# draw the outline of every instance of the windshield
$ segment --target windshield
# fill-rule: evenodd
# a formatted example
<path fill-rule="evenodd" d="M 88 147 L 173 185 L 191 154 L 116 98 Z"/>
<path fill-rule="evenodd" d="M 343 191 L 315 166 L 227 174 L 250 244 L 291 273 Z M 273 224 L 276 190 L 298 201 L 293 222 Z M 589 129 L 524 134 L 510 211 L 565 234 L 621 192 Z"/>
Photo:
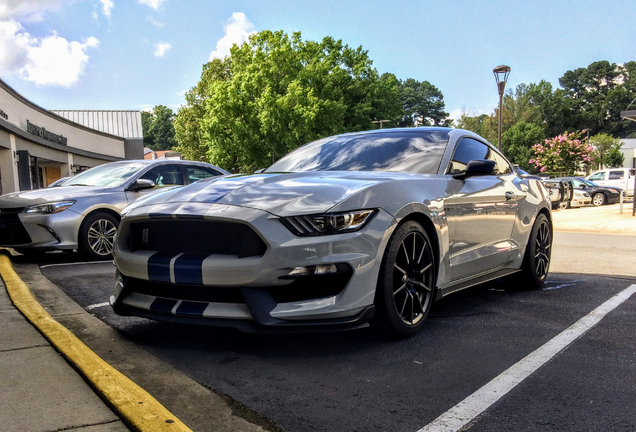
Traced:
<path fill-rule="evenodd" d="M 426 173 L 430 174 L 437 173 L 449 136 L 441 131 L 405 131 L 344 135 L 326 138 L 310 143 L 300 148 L 284 157 L 265 170 L 265 172 L 334 171 L 380 171 Z"/>
<path fill-rule="evenodd" d="M 66 187 L 71 186 L 86 186 L 109 187 L 115 187 L 121 185 L 131 176 L 148 165 L 137 162 L 127 162 L 125 163 L 114 163 L 102 165 L 88 170 L 66 181 L 62 186 Z"/>

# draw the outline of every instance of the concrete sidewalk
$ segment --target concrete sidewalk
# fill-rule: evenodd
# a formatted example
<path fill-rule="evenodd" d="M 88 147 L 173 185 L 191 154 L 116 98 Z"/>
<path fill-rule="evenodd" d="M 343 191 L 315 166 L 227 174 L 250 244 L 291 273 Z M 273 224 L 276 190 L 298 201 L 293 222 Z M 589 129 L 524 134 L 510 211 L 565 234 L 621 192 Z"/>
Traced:
<path fill-rule="evenodd" d="M 13 305 L 3 284 L 0 280 L 0 374 L 2 381 L 0 395 L 0 418 L 2 422 L 1 430 L 9 432 L 30 432 L 72 430 L 87 432 L 121 432 L 129 430 L 95 393 L 92 389 L 50 344 L 26 319 Z"/>
<path fill-rule="evenodd" d="M 576 208 L 554 211 L 552 213 L 553 222 L 555 231 L 585 232 L 599 234 L 610 234 L 629 235 L 636 236 L 636 217 L 632 216 L 632 203 L 628 202 L 623 204 L 623 212 L 621 215 L 619 204 L 608 205 L 596 207 L 588 207 Z"/>

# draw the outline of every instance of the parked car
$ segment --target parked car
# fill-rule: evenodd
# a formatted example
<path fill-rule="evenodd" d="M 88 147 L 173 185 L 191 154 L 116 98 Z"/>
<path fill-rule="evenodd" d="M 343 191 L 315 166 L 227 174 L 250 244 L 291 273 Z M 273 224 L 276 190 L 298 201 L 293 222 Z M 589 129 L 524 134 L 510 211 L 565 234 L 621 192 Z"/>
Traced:
<path fill-rule="evenodd" d="M 545 188 L 536 180 L 519 178 L 510 164 L 489 142 L 471 132 L 447 128 L 424 127 L 360 132 L 324 138 L 297 149 L 258 174 L 218 177 L 138 200 L 124 210 L 113 254 L 118 271 L 111 304 L 116 314 L 140 316 L 160 320 L 236 327 L 245 331 L 276 331 L 307 328 L 357 328 L 371 322 L 391 333 L 405 337 L 421 330 L 433 301 L 461 289 L 507 275 L 509 287 L 541 287 L 549 270 L 552 239 L 550 204 Z"/>
<path fill-rule="evenodd" d="M 601 186 L 591 181 L 576 177 L 564 177 L 554 180 L 566 180 L 571 181 L 576 191 L 581 191 L 588 195 L 588 200 L 591 196 L 591 205 L 598 206 L 608 204 L 614 204 L 619 202 L 622 191 L 620 188 L 606 187 Z"/>
<path fill-rule="evenodd" d="M 46 252 L 52 250 L 70 250 L 77 249 L 94 259 L 102 259 L 111 256 L 114 236 L 118 228 L 121 210 L 130 203 L 153 190 L 166 186 L 186 185 L 205 177 L 213 177 L 229 174 L 222 169 L 206 163 L 172 160 L 136 160 L 109 163 L 93 168 L 75 176 L 57 187 L 11 193 L 0 196 L 0 246 L 11 247 L 23 254 Z"/>
<path fill-rule="evenodd" d="M 596 171 L 589 175 L 585 179 L 593 182 L 601 186 L 617 188 L 624 190 L 627 196 L 633 197 L 634 193 L 634 185 L 636 168 L 615 168 L 613 169 L 605 169 Z"/>
<path fill-rule="evenodd" d="M 568 208 L 570 203 L 574 198 L 574 191 L 572 183 L 568 181 L 557 180 L 553 179 L 542 179 L 542 183 L 548 191 L 552 210 Z"/>

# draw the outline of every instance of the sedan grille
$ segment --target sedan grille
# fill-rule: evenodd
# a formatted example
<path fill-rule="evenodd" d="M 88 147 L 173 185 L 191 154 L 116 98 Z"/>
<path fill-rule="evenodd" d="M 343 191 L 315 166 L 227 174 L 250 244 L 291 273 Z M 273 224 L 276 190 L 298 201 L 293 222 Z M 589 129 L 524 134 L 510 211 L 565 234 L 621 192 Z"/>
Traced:
<path fill-rule="evenodd" d="M 240 258 L 261 256 L 265 253 L 267 246 L 251 227 L 240 223 L 203 220 L 171 220 L 158 220 L 132 223 L 130 228 L 129 245 L 131 251 L 142 250 L 149 250 L 163 252 L 210 255 L 214 254 L 223 255 L 234 255 Z"/>
<path fill-rule="evenodd" d="M 32 240 L 21 222 L 18 215 L 23 209 L 21 208 L 14 209 L 0 209 L 0 244 L 5 245 L 21 245 L 31 243 Z"/>

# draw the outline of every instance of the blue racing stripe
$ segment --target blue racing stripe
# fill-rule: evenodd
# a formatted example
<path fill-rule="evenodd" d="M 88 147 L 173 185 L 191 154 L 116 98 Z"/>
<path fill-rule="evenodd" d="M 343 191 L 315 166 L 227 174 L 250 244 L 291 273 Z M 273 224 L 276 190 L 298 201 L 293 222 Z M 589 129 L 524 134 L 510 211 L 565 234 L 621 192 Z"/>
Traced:
<path fill-rule="evenodd" d="M 176 253 L 164 252 L 157 252 L 148 259 L 148 277 L 150 281 L 165 282 L 171 283 L 170 274 L 170 263 L 173 257 L 177 255 Z"/>
<path fill-rule="evenodd" d="M 160 298 L 156 298 L 151 305 L 150 308 L 151 311 L 165 313 L 170 313 L 178 301 L 177 300 Z"/>
<path fill-rule="evenodd" d="M 207 308 L 208 304 L 209 303 L 199 302 L 183 301 L 176 310 L 176 314 L 184 315 L 201 316 L 203 315 L 203 311 Z"/>
<path fill-rule="evenodd" d="M 180 284 L 185 284 L 202 285 L 202 263 L 207 257 L 207 255 L 197 254 L 185 254 L 176 259 L 174 266 L 175 283 Z"/>

